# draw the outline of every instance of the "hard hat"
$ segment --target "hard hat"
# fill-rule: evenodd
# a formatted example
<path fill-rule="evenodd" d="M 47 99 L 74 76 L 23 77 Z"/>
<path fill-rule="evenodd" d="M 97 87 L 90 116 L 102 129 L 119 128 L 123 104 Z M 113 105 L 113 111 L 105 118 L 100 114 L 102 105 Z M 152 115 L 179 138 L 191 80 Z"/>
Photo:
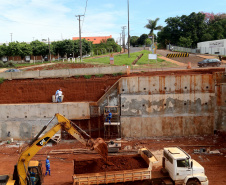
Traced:
<path fill-rule="evenodd" d="M 50 158 L 50 156 L 47 156 L 47 158 Z"/>

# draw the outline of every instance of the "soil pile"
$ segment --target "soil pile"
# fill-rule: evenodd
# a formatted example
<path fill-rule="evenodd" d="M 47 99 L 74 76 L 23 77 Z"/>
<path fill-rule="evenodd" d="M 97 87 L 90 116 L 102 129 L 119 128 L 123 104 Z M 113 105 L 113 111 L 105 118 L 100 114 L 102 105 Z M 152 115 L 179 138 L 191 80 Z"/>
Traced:
<path fill-rule="evenodd" d="M 74 174 L 93 173 L 104 172 L 113 171 L 117 171 L 128 170 L 144 168 L 148 168 L 148 165 L 140 155 L 129 155 L 125 156 L 114 156 L 108 157 L 108 161 L 113 163 L 115 165 L 106 165 L 103 159 L 101 158 L 94 159 L 90 160 L 86 160 L 80 161 L 74 160 Z"/>

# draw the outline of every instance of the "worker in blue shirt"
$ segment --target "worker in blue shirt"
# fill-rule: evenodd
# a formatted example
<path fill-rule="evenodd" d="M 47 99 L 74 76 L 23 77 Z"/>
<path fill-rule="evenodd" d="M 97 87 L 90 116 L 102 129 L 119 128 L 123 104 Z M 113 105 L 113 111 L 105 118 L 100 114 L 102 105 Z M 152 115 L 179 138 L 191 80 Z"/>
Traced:
<path fill-rule="evenodd" d="M 110 111 L 106 111 L 108 112 L 108 115 L 105 121 L 107 122 L 108 120 L 110 125 L 111 123 L 111 121 L 110 121 L 112 117 L 112 113 Z"/>
<path fill-rule="evenodd" d="M 49 171 L 49 176 L 50 174 L 50 165 L 49 158 L 51 157 L 47 156 L 46 163 L 46 170 L 45 177 Z"/>

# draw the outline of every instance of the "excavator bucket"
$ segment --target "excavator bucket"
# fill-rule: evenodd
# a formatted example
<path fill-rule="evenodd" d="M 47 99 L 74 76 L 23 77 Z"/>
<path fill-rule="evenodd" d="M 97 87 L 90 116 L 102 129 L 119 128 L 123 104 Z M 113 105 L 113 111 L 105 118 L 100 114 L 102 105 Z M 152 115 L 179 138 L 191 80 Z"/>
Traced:
<path fill-rule="evenodd" d="M 107 145 L 103 139 L 101 138 L 97 138 L 94 142 L 93 146 L 94 150 L 96 150 L 102 157 L 106 162 L 107 160 L 108 154 L 108 150 Z"/>

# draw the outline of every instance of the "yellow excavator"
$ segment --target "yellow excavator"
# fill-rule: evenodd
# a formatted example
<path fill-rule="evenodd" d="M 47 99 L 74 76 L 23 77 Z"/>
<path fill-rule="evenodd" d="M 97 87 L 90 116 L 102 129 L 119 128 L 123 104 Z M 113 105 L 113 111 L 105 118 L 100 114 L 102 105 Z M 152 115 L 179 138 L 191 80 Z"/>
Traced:
<path fill-rule="evenodd" d="M 41 162 L 37 161 L 30 161 L 43 146 L 47 144 L 50 139 L 62 128 L 83 144 L 88 147 L 92 150 L 95 150 L 102 156 L 107 164 L 107 160 L 108 152 L 107 145 L 102 138 L 98 138 L 94 141 L 89 135 L 75 124 L 57 112 L 52 118 L 42 129 L 36 136 L 29 144 L 21 153 L 17 163 L 14 168 L 14 175 L 0 175 L 0 184 L 9 185 L 42 185 L 44 176 L 43 178 L 42 166 Z M 58 119 L 58 123 L 45 134 L 39 138 L 39 137 L 44 131 L 55 117 Z M 31 183 L 31 174 L 36 178 L 35 182 Z M 87 137 L 86 139 L 83 137 Z"/>

